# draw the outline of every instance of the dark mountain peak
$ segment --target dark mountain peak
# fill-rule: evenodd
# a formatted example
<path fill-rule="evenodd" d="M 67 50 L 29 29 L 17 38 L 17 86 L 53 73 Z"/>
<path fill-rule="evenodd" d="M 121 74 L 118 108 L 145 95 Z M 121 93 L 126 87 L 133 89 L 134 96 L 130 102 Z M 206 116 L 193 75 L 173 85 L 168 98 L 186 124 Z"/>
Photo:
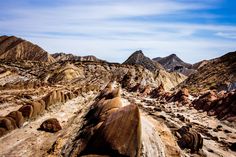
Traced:
<path fill-rule="evenodd" d="M 183 62 L 176 54 L 172 54 L 168 56 L 163 58 L 164 60 L 164 58 L 168 59 L 172 59 L 174 62 L 174 60 L 178 62 Z"/>
<path fill-rule="evenodd" d="M 138 50 L 134 52 L 133 55 L 143 55 L 144 56 L 143 52 L 141 51 L 143 50 Z"/>
<path fill-rule="evenodd" d="M 181 60 L 177 55 L 173 53 L 173 54 L 170 55 L 165 57 L 159 57 L 152 59 L 155 61 L 161 64 L 166 70 L 171 71 L 176 71 L 180 72 L 185 75 L 189 75 L 195 71 L 191 69 L 192 65 Z"/>
<path fill-rule="evenodd" d="M 174 57 L 178 58 L 176 54 L 172 53 L 174 54 L 169 55 L 169 57 Z"/>
<path fill-rule="evenodd" d="M 151 71 L 154 71 L 158 69 L 162 69 L 163 67 L 158 63 L 145 56 L 143 52 L 141 51 L 143 50 L 137 50 L 139 51 L 135 51 L 123 64 L 128 64 L 133 65 L 138 64 L 136 65 L 141 65 L 147 69 Z"/>

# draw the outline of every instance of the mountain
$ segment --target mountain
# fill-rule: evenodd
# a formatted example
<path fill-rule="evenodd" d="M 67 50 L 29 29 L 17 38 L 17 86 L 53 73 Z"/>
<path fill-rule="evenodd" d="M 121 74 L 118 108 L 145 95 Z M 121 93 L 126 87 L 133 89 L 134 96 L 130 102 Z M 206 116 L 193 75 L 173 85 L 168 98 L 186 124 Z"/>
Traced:
<path fill-rule="evenodd" d="M 135 52 L 122 64 L 137 65 L 141 65 L 147 69 L 151 71 L 155 71 L 159 69 L 163 69 L 163 67 L 158 63 L 145 56 L 141 50 L 139 50 Z"/>
<path fill-rule="evenodd" d="M 236 86 L 236 52 L 231 52 L 226 54 L 221 57 L 214 59 L 205 64 L 204 66 L 200 67 L 196 73 L 191 75 L 183 84 L 193 91 L 200 90 L 204 90 L 213 89 L 222 90 L 222 89 L 226 90 L 228 89 Z"/>
<path fill-rule="evenodd" d="M 55 61 L 55 59 L 48 53 L 40 47 L 30 42 L 14 36 L 1 36 L 0 39 L 0 59 L 9 60 L 23 60 L 36 61 L 47 62 L 51 63 Z"/>
<path fill-rule="evenodd" d="M 60 53 L 54 53 L 56 54 L 52 54 L 52 57 L 57 61 L 64 61 L 69 60 L 84 61 L 94 61 L 98 62 L 103 61 L 99 59 L 94 56 L 90 55 L 86 56 L 77 56 L 72 54 Z"/>
<path fill-rule="evenodd" d="M 236 130 L 236 113 L 235 100 L 236 92 L 220 93 L 211 92 L 202 96 L 190 95 L 187 87 L 176 91 L 171 90 L 185 80 L 186 76 L 177 72 L 168 72 L 157 63 L 144 56 L 142 52 L 136 52 L 128 61 L 134 65 L 104 62 L 84 61 L 73 60 L 73 55 L 56 55 L 59 59 L 51 65 L 46 62 L 17 59 L 16 60 L 0 59 L 0 156 L 22 156 L 26 157 L 39 156 L 60 156 L 107 157 L 114 156 L 147 157 L 164 156 L 169 157 L 192 156 L 236 156 L 235 148 Z M 203 79 L 216 73 L 228 73 L 222 76 L 229 80 L 235 76 L 235 52 L 225 57 L 213 60 L 214 64 L 209 63 L 198 69 L 207 71 L 203 76 L 199 74 Z M 196 82 L 200 84 L 195 88 L 201 88 L 201 82 Z M 195 77 L 190 81 L 195 81 L 199 77 Z M 151 66 L 154 71 L 147 70 Z M 202 112 L 207 110 L 207 114 Z"/>
<path fill-rule="evenodd" d="M 196 71 L 191 68 L 192 66 L 192 65 L 188 63 L 186 63 L 179 58 L 176 54 L 172 54 L 170 55 L 162 58 L 162 57 L 153 58 L 153 60 L 159 63 L 168 71 L 174 71 L 179 72 L 187 76 L 188 76 Z"/>
<path fill-rule="evenodd" d="M 198 62 L 192 65 L 192 69 L 195 69 L 196 70 L 200 68 L 210 62 L 210 60 L 204 60 L 199 62 Z"/>

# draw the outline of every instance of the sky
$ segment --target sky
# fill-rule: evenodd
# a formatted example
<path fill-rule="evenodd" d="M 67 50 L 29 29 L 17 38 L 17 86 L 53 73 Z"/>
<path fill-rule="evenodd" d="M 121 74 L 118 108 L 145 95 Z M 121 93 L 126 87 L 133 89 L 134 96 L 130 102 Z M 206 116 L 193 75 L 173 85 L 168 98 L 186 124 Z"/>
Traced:
<path fill-rule="evenodd" d="M 151 58 L 158 57 L 163 57 L 175 53 L 183 60 L 190 63 L 194 63 L 205 59 L 209 59 L 221 56 L 226 53 L 236 50 L 236 0 L 16 0 L 0 0 L 0 35 L 12 35 L 20 37 L 30 41 L 38 45 L 50 53 L 63 52 L 78 55 L 94 55 L 102 59 L 113 62 L 124 62 L 135 50 L 142 50 L 146 56 Z"/>

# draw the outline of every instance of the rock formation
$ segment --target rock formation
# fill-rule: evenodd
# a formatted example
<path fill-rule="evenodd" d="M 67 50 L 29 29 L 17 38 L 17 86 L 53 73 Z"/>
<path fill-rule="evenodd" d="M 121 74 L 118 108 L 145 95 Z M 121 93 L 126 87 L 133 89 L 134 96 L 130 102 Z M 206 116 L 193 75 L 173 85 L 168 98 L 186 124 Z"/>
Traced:
<path fill-rule="evenodd" d="M 55 59 L 49 54 L 41 48 L 40 47 L 20 38 L 18 38 L 14 36 L 1 36 L 0 39 L 0 59 L 9 60 L 29 60 L 34 61 L 49 62 L 51 63 L 55 61 Z"/>
<path fill-rule="evenodd" d="M 40 125 L 40 126 L 39 130 L 43 130 L 44 131 L 53 133 L 56 132 L 60 131 L 62 128 L 60 125 L 60 124 L 56 118 L 51 118 L 46 120 Z"/>
<path fill-rule="evenodd" d="M 72 54 L 60 53 L 54 53 L 56 54 L 52 54 L 52 57 L 57 61 L 72 61 L 70 60 L 79 61 L 88 61 L 99 62 L 103 62 L 103 61 L 94 56 L 91 55 L 87 56 L 77 56 Z"/>
<path fill-rule="evenodd" d="M 184 126 L 178 130 L 177 129 L 177 133 L 181 134 L 180 135 L 180 138 L 178 139 L 178 143 L 180 147 L 184 149 L 185 148 L 189 149 L 191 150 L 191 154 L 192 153 L 198 152 L 201 148 L 202 150 L 203 144 L 203 139 L 200 134 L 190 128 L 186 127 L 188 126 Z"/>
<path fill-rule="evenodd" d="M 0 42 L 1 56 L 5 56 L 0 62 L 0 156 L 44 156 L 55 157 L 60 156 L 64 157 L 83 156 L 144 156 L 148 157 L 157 156 L 163 157 L 198 156 L 236 156 L 235 147 L 236 132 L 235 125 L 235 103 L 234 60 L 234 53 L 210 61 L 205 66 L 198 65 L 197 71 L 202 71 L 205 76 L 199 74 L 190 76 L 187 81 L 180 85 L 179 84 L 187 78 L 183 74 L 176 72 L 171 72 L 164 69 L 157 63 L 147 58 L 140 52 L 136 52 L 127 60 L 128 64 L 124 64 L 93 61 L 93 57 L 85 59 L 73 59 L 75 56 L 61 54 L 53 55 L 56 59 L 46 61 L 30 50 L 24 55 L 27 48 L 38 47 L 21 39 L 12 37 L 3 37 Z M 221 84 L 211 86 L 209 92 L 205 92 L 210 77 L 214 75 L 222 79 L 217 73 L 223 74 L 226 81 Z M 44 131 L 36 131 L 39 129 L 57 133 L 51 134 Z M 206 73 L 201 69 L 208 70 L 207 66 L 211 70 Z M 13 62 L 6 54 L 12 55 Z M 198 82 L 201 78 L 205 83 Z"/>
<path fill-rule="evenodd" d="M 188 76 L 196 71 L 193 68 L 192 70 L 192 65 L 188 63 L 186 63 L 179 58 L 176 54 L 172 54 L 166 57 L 160 58 L 162 57 L 153 58 L 153 60 L 159 63 L 168 71 L 172 71 L 179 72 L 187 76 Z"/>
<path fill-rule="evenodd" d="M 218 91 L 225 90 L 231 90 L 235 89 L 229 87 L 233 86 L 236 81 L 236 71 L 235 73 L 236 65 L 236 52 L 230 52 L 221 57 L 211 60 L 211 61 L 200 68 L 199 67 L 198 72 L 197 72 L 189 77 L 186 81 L 182 83 L 183 86 L 187 86 L 188 89 L 193 92 L 200 92 L 205 91 L 211 89 L 217 89 Z"/>
<path fill-rule="evenodd" d="M 24 118 L 21 112 L 17 111 L 13 111 L 11 112 L 6 116 L 9 117 L 10 117 L 15 120 L 17 127 L 19 128 L 23 125 L 24 121 Z"/>
<path fill-rule="evenodd" d="M 140 50 L 135 52 L 122 64 L 138 65 L 141 65 L 151 71 L 155 71 L 160 69 L 164 69 L 163 68 L 160 64 L 153 61 L 149 58 L 145 56 L 144 55 L 142 51 Z"/>

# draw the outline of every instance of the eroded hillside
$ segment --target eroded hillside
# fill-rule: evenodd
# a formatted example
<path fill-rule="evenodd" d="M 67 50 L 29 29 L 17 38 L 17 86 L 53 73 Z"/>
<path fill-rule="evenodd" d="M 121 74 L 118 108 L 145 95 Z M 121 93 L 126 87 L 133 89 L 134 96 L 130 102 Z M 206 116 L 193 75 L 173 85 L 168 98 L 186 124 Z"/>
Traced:
<path fill-rule="evenodd" d="M 197 73 L 193 74 L 184 82 L 186 76 L 176 72 L 168 72 L 143 55 L 138 51 L 129 64 L 120 64 L 92 61 L 84 61 L 73 59 L 63 59 L 51 62 L 34 61 L 23 58 L 18 59 L 13 62 L 7 59 L 0 60 L 0 156 L 45 157 L 56 157 L 60 156 L 69 157 L 77 156 L 90 157 L 114 157 L 119 156 L 142 157 L 188 157 L 193 156 L 220 157 L 224 156 L 231 157 L 236 156 L 235 148 L 236 142 L 236 90 L 231 86 L 225 90 L 218 90 L 208 90 L 212 88 L 201 88 L 206 84 L 214 82 L 218 83 L 220 80 L 234 82 L 235 70 L 235 53 L 230 53 L 199 68 Z M 216 73 L 216 69 L 220 70 L 221 76 Z M 148 63 L 153 63 L 150 70 Z M 199 90 L 192 90 L 193 87 Z M 218 77 L 218 82 L 214 77 Z"/>

